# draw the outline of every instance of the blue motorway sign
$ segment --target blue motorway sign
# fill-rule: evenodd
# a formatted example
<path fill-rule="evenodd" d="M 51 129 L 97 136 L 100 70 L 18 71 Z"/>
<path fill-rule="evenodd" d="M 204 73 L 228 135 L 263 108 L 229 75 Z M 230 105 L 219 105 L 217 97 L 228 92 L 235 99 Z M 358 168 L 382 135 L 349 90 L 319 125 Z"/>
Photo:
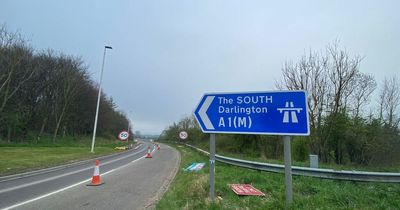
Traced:
<path fill-rule="evenodd" d="M 201 128 L 204 133 L 226 133 L 249 134 L 289 135 L 296 135 L 305 136 L 309 135 L 309 126 L 307 102 L 307 95 L 305 91 L 274 91 L 272 92 L 227 93 L 215 93 L 205 94 L 202 98 L 194 113 L 197 120 Z"/>

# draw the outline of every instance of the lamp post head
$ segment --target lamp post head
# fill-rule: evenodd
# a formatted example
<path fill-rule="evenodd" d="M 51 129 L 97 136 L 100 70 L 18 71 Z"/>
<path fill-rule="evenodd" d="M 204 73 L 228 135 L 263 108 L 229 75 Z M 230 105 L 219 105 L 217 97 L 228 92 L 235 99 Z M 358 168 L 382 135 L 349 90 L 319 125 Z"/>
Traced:
<path fill-rule="evenodd" d="M 105 46 L 106 49 L 112 49 L 112 47 L 110 46 Z"/>

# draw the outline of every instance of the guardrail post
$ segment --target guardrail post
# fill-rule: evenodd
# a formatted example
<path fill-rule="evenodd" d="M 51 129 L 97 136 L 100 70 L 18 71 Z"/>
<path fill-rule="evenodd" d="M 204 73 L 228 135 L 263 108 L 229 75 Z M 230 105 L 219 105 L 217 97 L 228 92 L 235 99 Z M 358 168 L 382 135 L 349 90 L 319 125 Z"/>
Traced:
<path fill-rule="evenodd" d="M 289 136 L 283 136 L 284 144 L 284 152 L 285 172 L 285 189 L 286 205 L 290 205 L 293 201 L 292 188 L 292 178 L 291 159 L 291 137 Z"/>
<path fill-rule="evenodd" d="M 212 202 L 214 200 L 215 194 L 214 196 L 215 186 L 215 134 L 210 134 L 210 157 L 209 155 L 210 161 L 210 189 L 209 196 Z"/>

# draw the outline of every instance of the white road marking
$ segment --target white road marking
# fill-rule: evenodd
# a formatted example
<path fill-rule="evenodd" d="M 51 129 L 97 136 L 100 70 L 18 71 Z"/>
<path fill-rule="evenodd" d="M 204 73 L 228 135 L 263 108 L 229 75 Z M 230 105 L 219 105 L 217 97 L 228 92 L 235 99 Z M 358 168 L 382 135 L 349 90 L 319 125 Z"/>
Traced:
<path fill-rule="evenodd" d="M 11 209 L 30 203 L 41 199 L 69 189 L 82 184 L 91 180 L 91 178 L 90 178 L 88 179 L 87 179 L 69 186 L 55 191 L 49 193 L 32 199 L 7 207 L 1 210 L 7 210 Z M 106 175 L 120 169 L 138 161 L 146 157 L 146 155 L 132 161 L 129 163 L 119 167 L 111 170 L 102 174 L 102 175 Z M 104 163 L 107 164 L 108 164 L 117 160 L 123 159 L 124 158 L 120 158 L 115 160 Z M 4 191 L 11 191 L 9 190 L 5 189 Z M 153 151 L 155 151 L 155 150 L 153 146 Z M 89 169 L 92 168 L 94 167 L 89 167 Z M 37 183 L 42 183 L 38 181 Z M 25 184 L 28 186 L 29 186 L 29 184 Z M 87 170 L 87 167 L 86 169 L 83 170 Z M 51 177 L 50 179 L 47 180 L 51 180 Z M 80 171 L 84 169 L 79 170 Z M 0 192 L 1 194 L 1 190 Z"/>
<path fill-rule="evenodd" d="M 7 210 L 11 209 L 27 204 L 35 201 L 52 195 L 66 190 L 79 185 L 89 181 L 92 179 L 88 179 L 86 180 L 85 180 L 75 184 L 69 186 L 58 190 L 41 196 L 25 201 L 21 203 L 15 204 L 15 205 L 4 208 L 3 210 Z"/>
<path fill-rule="evenodd" d="M 88 170 L 94 168 L 92 166 L 88 167 L 67 173 L 52 177 L 36 181 L 20 185 L 4 189 L 0 190 L 0 194 L 2 193 L 11 191 L 38 184 L 49 181 L 53 180 L 67 176 L 78 173 L 83 171 Z M 105 165 L 121 160 L 135 155 L 143 151 L 139 151 L 139 152 L 126 156 L 122 157 L 109 161 L 106 162 L 100 165 Z"/>

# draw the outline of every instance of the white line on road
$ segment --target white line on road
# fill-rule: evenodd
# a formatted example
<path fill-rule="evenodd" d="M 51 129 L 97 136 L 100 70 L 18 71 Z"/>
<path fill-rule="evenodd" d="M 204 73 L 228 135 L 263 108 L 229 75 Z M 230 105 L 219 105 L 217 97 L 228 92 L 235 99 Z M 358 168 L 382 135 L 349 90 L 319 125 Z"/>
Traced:
<path fill-rule="evenodd" d="M 91 180 L 91 178 L 90 178 L 88 179 L 87 179 L 69 186 L 55 191 L 49 193 L 32 199 L 19 203 L 16 204 L 5 208 L 2 210 L 7 210 L 11 209 L 27 204 L 41 199 L 55 194 L 69 189 L 82 184 Z M 146 155 L 134 160 L 127 164 L 111 170 L 102 174 L 102 175 L 106 175 L 120 169 L 129 165 L 146 157 Z M 105 164 L 112 162 L 110 161 Z M 8 190 L 6 189 L 6 191 L 10 191 Z M 135 154 L 137 154 L 136 152 Z M 154 152 L 154 149 L 153 150 Z"/>
<path fill-rule="evenodd" d="M 8 188 L 0 190 L 0 194 L 2 193 L 11 191 L 38 184 L 49 181 L 53 180 L 67 176 L 81 172 L 92 168 L 94 167 L 90 166 L 82 169 L 67 173 L 52 177 L 45 179 L 40 180 L 24 184 Z M 106 165 L 120 160 L 123 159 L 133 156 L 143 151 L 140 151 L 131 155 L 121 157 L 114 160 L 108 161 L 102 164 L 102 165 Z"/>
<path fill-rule="evenodd" d="M 15 208 L 32 202 L 49 196 L 66 190 L 79 185 L 89 181 L 91 180 L 91 178 L 86 180 L 85 180 L 75 184 L 69 186 L 58 190 L 41 196 L 34 198 L 30 200 L 25 201 L 21 203 L 16 204 L 12 206 L 4 208 L 3 210 L 7 210 Z"/>

